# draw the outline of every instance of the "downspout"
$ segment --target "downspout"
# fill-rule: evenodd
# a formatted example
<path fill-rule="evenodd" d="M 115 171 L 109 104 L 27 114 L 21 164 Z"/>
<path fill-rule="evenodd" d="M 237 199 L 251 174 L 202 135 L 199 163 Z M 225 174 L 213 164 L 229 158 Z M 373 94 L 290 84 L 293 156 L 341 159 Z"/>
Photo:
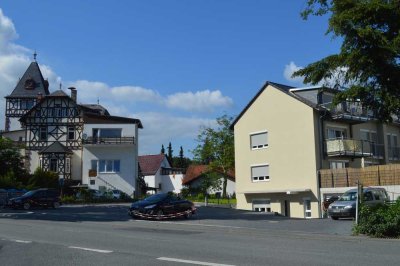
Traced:
<path fill-rule="evenodd" d="M 319 151 L 319 169 L 317 169 L 317 183 L 318 203 L 318 214 L 320 218 L 323 218 L 321 208 L 322 201 L 321 197 L 321 193 L 320 188 L 321 190 L 320 177 L 319 170 L 321 170 L 323 165 L 324 151 L 325 150 L 324 145 L 324 138 L 323 121 L 326 115 L 327 115 L 327 111 L 325 108 L 323 114 L 320 113 L 319 118 L 318 124 L 319 142 L 320 146 Z"/>

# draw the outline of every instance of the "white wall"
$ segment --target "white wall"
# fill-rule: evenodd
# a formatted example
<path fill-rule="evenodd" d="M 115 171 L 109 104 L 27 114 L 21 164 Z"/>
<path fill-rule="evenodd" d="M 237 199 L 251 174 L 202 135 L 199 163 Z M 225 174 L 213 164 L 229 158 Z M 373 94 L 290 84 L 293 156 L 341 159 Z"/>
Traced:
<path fill-rule="evenodd" d="M 137 168 L 137 156 L 134 145 L 93 145 L 91 146 L 84 146 L 83 155 L 82 180 L 83 184 L 87 184 L 91 188 L 97 189 L 101 186 L 107 186 L 103 181 L 98 178 L 95 178 L 95 185 L 90 185 L 90 179 L 88 175 L 91 164 L 91 160 L 120 160 L 120 173 L 97 173 L 98 176 L 108 182 L 113 186 L 129 195 L 132 195 L 136 189 Z"/>

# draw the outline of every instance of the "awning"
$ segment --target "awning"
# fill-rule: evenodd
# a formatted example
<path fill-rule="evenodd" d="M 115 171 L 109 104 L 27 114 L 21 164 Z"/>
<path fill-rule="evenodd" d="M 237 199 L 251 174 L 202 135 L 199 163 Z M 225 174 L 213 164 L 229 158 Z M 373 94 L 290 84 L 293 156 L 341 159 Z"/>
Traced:
<path fill-rule="evenodd" d="M 288 189 L 270 190 L 262 190 L 244 191 L 238 191 L 235 193 L 240 194 L 267 194 L 278 193 L 291 194 L 295 194 L 303 192 L 310 192 L 313 190 L 305 188 L 307 189 Z"/>

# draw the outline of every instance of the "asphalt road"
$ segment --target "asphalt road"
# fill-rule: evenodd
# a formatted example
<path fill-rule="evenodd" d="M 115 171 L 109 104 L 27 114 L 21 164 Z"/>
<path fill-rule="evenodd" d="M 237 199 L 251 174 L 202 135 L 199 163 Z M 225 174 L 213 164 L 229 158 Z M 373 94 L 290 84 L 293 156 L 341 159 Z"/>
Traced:
<path fill-rule="evenodd" d="M 351 236 L 352 220 L 331 221 L 327 219 L 318 220 L 289 219 L 282 217 L 236 210 L 200 207 L 197 214 L 188 220 L 182 219 L 163 221 L 150 221 L 131 219 L 127 214 L 127 205 L 100 205 L 96 206 L 65 206 L 57 210 L 45 209 L 28 211 L 16 210 L 0 210 L 0 265 L 295 265 L 397 265 L 399 261 L 400 240 L 378 239 Z"/>

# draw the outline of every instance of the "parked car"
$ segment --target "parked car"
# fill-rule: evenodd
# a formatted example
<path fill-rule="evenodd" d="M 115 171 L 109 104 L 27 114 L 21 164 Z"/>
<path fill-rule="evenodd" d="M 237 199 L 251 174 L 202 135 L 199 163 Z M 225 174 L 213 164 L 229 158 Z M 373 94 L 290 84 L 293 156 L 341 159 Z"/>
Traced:
<path fill-rule="evenodd" d="M 356 207 L 357 193 L 357 189 L 351 189 L 340 196 L 338 200 L 329 205 L 328 209 L 328 213 L 331 218 L 335 220 L 342 217 L 347 218 L 356 217 Z M 369 187 L 363 189 L 363 199 L 365 204 L 370 206 L 374 206 L 379 204 L 383 204 L 389 200 L 386 190 L 383 188 L 379 188 Z"/>
<path fill-rule="evenodd" d="M 43 188 L 41 189 L 34 190 L 26 193 L 21 196 L 9 199 L 8 204 L 11 208 L 22 208 L 28 210 L 34 207 L 47 207 L 60 208 L 61 202 L 60 195 L 58 191 L 54 189 L 49 189 Z"/>
<path fill-rule="evenodd" d="M 122 195 L 122 192 L 120 190 L 116 189 L 115 189 L 111 191 L 112 193 L 112 198 L 115 199 L 120 199 Z"/>
<path fill-rule="evenodd" d="M 92 198 L 96 199 L 103 198 L 105 197 L 104 192 L 100 191 L 101 190 L 92 189 L 88 189 L 89 192 Z"/>
<path fill-rule="evenodd" d="M 153 218 L 161 219 L 165 217 L 171 218 L 175 214 L 181 214 L 187 218 L 194 214 L 196 210 L 192 202 L 178 197 L 171 193 L 159 193 L 161 194 L 156 194 L 139 201 L 132 203 L 128 213 L 133 217 L 139 216 L 146 217 L 148 214 L 148 217 Z"/>

